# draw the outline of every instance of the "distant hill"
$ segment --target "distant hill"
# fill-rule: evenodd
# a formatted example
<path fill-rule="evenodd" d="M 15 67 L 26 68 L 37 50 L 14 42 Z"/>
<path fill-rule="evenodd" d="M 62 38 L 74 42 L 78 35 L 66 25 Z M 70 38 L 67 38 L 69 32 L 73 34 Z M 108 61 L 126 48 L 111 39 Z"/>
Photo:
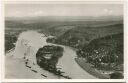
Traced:
<path fill-rule="evenodd" d="M 22 18 L 20 17 L 6 17 L 5 20 L 5 28 L 6 30 L 9 29 L 17 30 L 15 29 L 23 30 L 21 29 L 27 30 L 34 29 L 49 35 L 60 36 L 69 30 L 73 28 L 86 27 L 95 27 L 104 26 L 116 24 L 121 23 L 123 23 L 122 18 L 123 17 L 114 17 L 116 16 L 110 17 L 90 17 L 80 16 L 82 17 L 78 16 L 79 17 L 75 16 L 70 16 L 72 17 L 68 16 L 67 17 L 65 16 L 51 16 L 47 17 L 48 16 L 44 17 L 25 17 L 27 18 L 23 17 Z"/>
<path fill-rule="evenodd" d="M 26 21 L 30 21 L 33 22 L 31 21 L 39 22 L 43 21 L 47 22 L 54 21 L 118 21 L 123 20 L 123 16 L 102 16 L 98 17 L 88 16 L 39 16 L 35 17 L 5 17 L 5 20 L 20 21 L 24 21 L 22 20 Z"/>
<path fill-rule="evenodd" d="M 13 32 L 20 32 L 26 30 L 38 30 L 40 32 L 45 34 L 46 35 L 50 35 L 58 37 L 56 42 L 61 44 L 70 45 L 74 47 L 78 47 L 80 45 L 87 44 L 92 40 L 96 38 L 102 37 L 108 35 L 119 33 L 123 32 L 123 24 L 122 17 L 117 17 L 113 16 L 107 17 L 79 17 L 75 16 L 77 17 L 70 16 L 72 17 L 58 16 L 54 17 L 50 16 L 52 17 L 35 17 L 17 18 L 6 18 L 5 21 L 5 30 L 7 33 L 12 31 L 13 29 Z"/>
<path fill-rule="evenodd" d="M 114 24 L 112 25 L 98 26 L 94 27 L 96 26 L 87 25 L 89 26 L 78 26 L 69 30 L 66 32 L 61 36 L 57 39 L 57 43 L 59 43 L 75 47 L 80 46 L 78 45 L 88 44 L 91 40 L 103 37 L 109 35 L 121 33 L 123 33 L 123 24 Z"/>

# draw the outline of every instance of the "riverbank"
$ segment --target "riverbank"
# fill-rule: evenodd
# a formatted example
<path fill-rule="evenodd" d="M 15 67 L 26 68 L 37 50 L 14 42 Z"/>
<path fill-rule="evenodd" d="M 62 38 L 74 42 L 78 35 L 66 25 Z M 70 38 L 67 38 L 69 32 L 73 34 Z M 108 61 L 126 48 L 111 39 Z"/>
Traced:
<path fill-rule="evenodd" d="M 96 71 L 94 67 L 93 69 L 91 66 L 92 65 L 88 63 L 84 60 L 79 58 L 75 58 L 75 60 L 81 68 L 82 68 L 87 72 L 96 77 L 102 79 L 109 79 L 110 78 L 109 75 L 102 74 Z"/>

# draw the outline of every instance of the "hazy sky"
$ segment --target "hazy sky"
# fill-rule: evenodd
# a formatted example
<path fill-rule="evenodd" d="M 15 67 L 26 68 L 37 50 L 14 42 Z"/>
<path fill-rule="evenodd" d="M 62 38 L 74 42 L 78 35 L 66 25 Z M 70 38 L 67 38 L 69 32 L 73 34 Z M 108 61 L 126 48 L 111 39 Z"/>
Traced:
<path fill-rule="evenodd" d="M 123 15 L 123 5 L 121 4 L 6 4 L 5 7 L 5 16 L 8 17 L 23 17 L 27 16 L 27 17 L 44 16 L 96 16 L 94 17 L 101 16 L 107 16 L 111 15 L 118 16 Z"/>

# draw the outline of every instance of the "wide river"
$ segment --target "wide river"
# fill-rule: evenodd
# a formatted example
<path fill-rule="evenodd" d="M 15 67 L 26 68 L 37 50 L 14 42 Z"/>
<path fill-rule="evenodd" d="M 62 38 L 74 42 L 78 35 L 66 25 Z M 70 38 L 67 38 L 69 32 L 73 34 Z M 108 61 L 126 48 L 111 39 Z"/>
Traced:
<path fill-rule="evenodd" d="M 74 50 L 71 48 L 67 46 L 54 44 L 55 45 L 60 46 L 64 48 L 63 56 L 59 59 L 59 61 L 57 65 L 58 68 L 62 68 L 61 71 L 65 72 L 64 75 L 71 77 L 73 79 L 93 79 L 97 78 L 93 76 L 88 73 L 79 66 L 74 59 L 77 56 L 75 50 Z M 18 36 L 22 38 L 18 38 L 15 49 L 15 52 L 13 52 L 14 56 L 13 57 L 20 55 L 19 57 L 24 55 L 22 54 L 27 50 L 23 50 L 27 48 L 23 46 L 22 45 L 23 45 L 23 40 L 25 41 L 26 40 L 28 41 L 26 42 L 25 43 L 26 46 L 26 43 L 30 45 L 28 46 L 35 47 L 37 50 L 37 48 L 42 47 L 45 45 L 51 44 L 46 42 L 47 37 L 46 37 L 43 35 L 37 32 L 31 31 L 26 31 L 28 32 L 24 32 L 20 34 L 22 35 Z M 11 76 L 10 74 L 14 74 L 15 69 L 14 67 L 13 70 L 8 70 L 11 69 L 11 68 L 8 67 L 12 67 L 10 66 L 13 65 L 13 67 L 18 66 L 19 63 L 19 65 L 22 63 L 18 62 L 20 63 L 17 62 L 15 65 L 15 59 L 16 60 L 20 60 L 15 58 L 12 60 L 8 60 L 11 58 L 5 58 L 8 59 L 6 66 L 7 69 L 6 69 L 8 72 L 7 71 L 6 74 Z M 42 70 L 37 70 L 44 74 L 48 76 L 47 77 L 46 79 L 54 78 L 54 79 L 56 78 L 57 79 L 62 77 L 59 77 L 51 73 L 41 69 Z M 24 76 L 19 76 L 22 78 L 23 77 L 24 79 L 26 74 L 24 74 L 23 73 L 25 73 L 25 65 L 24 68 L 22 66 L 22 70 L 21 69 L 20 73 L 22 72 L 23 75 Z M 20 47 L 18 41 L 19 42 L 22 43 L 22 44 L 20 44 L 21 46 Z M 14 62 L 14 63 L 11 64 L 11 61 Z M 16 74 L 15 72 L 15 76 L 14 78 L 16 78 Z M 19 74 L 18 70 L 16 70 L 18 73 Z M 18 48 L 20 51 L 17 50 Z M 35 45 L 38 44 L 38 46 Z M 7 72 L 11 73 L 9 74 L 7 74 L 9 73 Z M 28 67 L 27 70 L 28 72 Z M 8 77 L 10 76 L 5 76 Z M 24 64 L 23 62 L 22 64 Z M 33 35 L 35 36 L 32 36 Z M 21 51 L 22 50 L 22 53 Z M 38 76 L 37 77 L 38 79 Z"/>

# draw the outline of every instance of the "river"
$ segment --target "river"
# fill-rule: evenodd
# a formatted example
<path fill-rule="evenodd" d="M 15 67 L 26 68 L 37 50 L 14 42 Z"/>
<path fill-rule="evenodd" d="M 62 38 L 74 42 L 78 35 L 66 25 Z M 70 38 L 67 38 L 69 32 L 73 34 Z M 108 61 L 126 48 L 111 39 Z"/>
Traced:
<path fill-rule="evenodd" d="M 8 55 L 12 55 L 14 56 L 10 56 L 6 57 L 6 75 L 7 78 L 18 78 L 16 77 L 22 78 L 36 78 L 55 79 L 63 79 L 63 77 L 59 77 L 47 71 L 40 68 L 36 64 L 36 66 L 31 65 L 33 69 L 37 70 L 39 72 L 36 74 L 31 71 L 28 71 L 31 69 L 26 68 L 23 60 L 22 59 L 25 55 L 23 54 L 27 54 L 27 55 L 30 60 L 30 61 L 35 62 L 36 60 L 35 53 L 36 55 L 37 50 L 41 47 L 46 46 L 44 45 L 49 45 L 52 43 L 47 43 L 46 41 L 47 37 L 46 36 L 34 31 L 29 31 L 25 32 L 22 32 L 17 41 L 16 46 L 14 51 L 7 54 Z M 63 56 L 59 59 L 57 66 L 58 68 L 62 68 L 61 71 L 65 72 L 64 75 L 66 75 L 72 78 L 73 79 L 93 79 L 97 78 L 93 76 L 88 73 L 84 70 L 75 62 L 74 58 L 77 56 L 75 51 L 71 48 L 67 46 L 54 44 L 55 45 L 60 46 L 64 48 Z M 43 74 L 47 76 L 48 77 L 43 77 L 39 75 L 42 74 Z M 16 68 L 21 68 L 19 69 Z M 21 69 L 22 69 L 23 70 L 19 70 Z M 28 49 L 29 47 L 29 51 Z M 11 53 L 13 54 L 10 54 Z M 20 64 L 20 67 L 19 66 Z M 14 75 L 11 75 L 12 74 Z M 19 76 L 20 74 L 20 77 Z"/>

